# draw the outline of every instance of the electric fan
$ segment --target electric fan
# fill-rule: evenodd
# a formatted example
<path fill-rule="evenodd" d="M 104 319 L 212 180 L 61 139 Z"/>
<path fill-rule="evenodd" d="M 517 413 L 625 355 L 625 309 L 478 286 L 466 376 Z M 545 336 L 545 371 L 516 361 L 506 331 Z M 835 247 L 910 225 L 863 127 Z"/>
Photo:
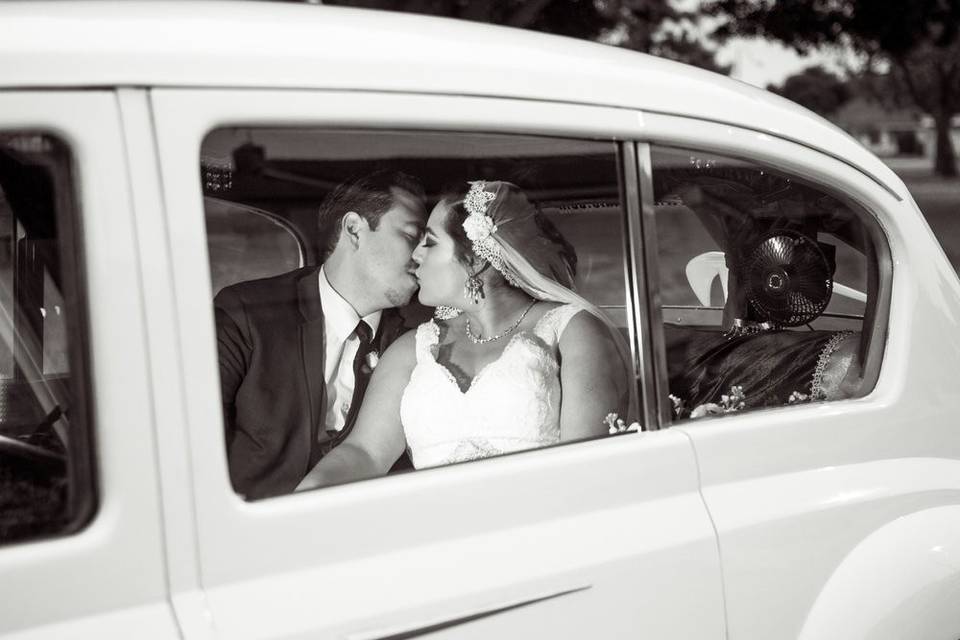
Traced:
<path fill-rule="evenodd" d="M 796 231 L 781 229 L 766 234 L 746 256 L 741 270 L 746 296 L 752 310 L 761 318 L 778 326 L 789 327 L 807 324 L 821 314 L 829 302 L 832 292 L 832 264 L 816 241 Z"/>

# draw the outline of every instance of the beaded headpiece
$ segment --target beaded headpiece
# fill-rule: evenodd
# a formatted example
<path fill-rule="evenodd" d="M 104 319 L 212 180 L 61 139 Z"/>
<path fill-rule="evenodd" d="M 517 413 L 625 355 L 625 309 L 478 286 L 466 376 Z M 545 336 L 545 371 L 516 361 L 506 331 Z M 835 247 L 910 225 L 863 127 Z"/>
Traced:
<path fill-rule="evenodd" d="M 501 252 L 501 246 L 493 236 L 497 230 L 497 226 L 491 216 L 487 215 L 487 210 L 491 201 L 496 198 L 496 194 L 485 190 L 486 185 L 485 181 L 474 181 L 463 200 L 464 207 L 468 214 L 463 223 L 463 227 L 468 238 L 471 242 L 473 253 L 480 258 L 488 262 L 514 286 L 520 285 L 507 268 Z"/>

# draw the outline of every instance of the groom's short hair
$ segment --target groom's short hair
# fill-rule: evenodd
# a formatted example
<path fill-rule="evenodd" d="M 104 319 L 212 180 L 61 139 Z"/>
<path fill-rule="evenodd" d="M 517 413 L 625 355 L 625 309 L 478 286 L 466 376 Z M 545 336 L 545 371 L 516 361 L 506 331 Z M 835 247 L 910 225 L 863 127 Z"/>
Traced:
<path fill-rule="evenodd" d="M 371 229 L 376 230 L 382 217 L 395 203 L 394 189 L 399 189 L 408 193 L 423 207 L 425 203 L 425 194 L 422 184 L 414 177 L 401 171 L 379 170 L 371 173 L 349 179 L 332 190 L 323 201 L 318 211 L 318 229 L 322 252 L 324 257 L 334 250 L 339 239 L 344 216 L 352 210 L 368 221 Z"/>

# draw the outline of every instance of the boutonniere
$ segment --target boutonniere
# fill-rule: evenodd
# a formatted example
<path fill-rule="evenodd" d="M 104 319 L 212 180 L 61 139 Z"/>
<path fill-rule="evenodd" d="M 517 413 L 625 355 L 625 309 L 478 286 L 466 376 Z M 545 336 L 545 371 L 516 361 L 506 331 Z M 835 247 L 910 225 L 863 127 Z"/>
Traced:
<path fill-rule="evenodd" d="M 379 354 L 377 351 L 373 350 L 366 354 L 366 365 L 368 369 L 372 372 L 376 367 L 379 362 Z"/>

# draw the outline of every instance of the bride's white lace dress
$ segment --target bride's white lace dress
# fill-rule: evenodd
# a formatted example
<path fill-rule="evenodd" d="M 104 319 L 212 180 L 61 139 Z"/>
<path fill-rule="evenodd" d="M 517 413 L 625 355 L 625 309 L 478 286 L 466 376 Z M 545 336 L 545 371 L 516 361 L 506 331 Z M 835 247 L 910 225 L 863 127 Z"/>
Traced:
<path fill-rule="evenodd" d="M 574 305 L 562 305 L 547 311 L 533 328 L 515 333 L 497 359 L 482 368 L 465 391 L 461 389 L 452 373 L 435 359 L 440 333 L 439 327 L 433 320 L 419 325 L 416 335 L 416 364 L 401 400 L 400 413 L 408 447 L 414 467 L 419 469 L 554 444 L 560 441 L 560 412 L 561 392 L 558 358 L 559 338 L 571 318 L 582 309 Z"/>

